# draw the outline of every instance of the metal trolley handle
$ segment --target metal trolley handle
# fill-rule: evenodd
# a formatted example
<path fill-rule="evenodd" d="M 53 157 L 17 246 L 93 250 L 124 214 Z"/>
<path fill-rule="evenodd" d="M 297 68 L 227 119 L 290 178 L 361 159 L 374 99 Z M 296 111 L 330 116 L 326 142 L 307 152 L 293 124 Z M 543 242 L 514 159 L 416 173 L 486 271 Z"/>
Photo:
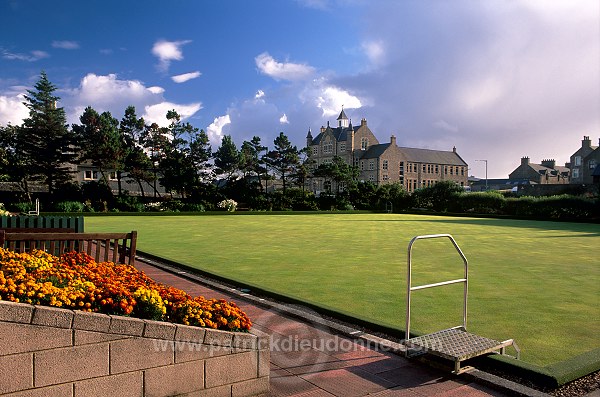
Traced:
<path fill-rule="evenodd" d="M 463 304 L 463 322 L 462 327 L 464 331 L 466 331 L 467 321 L 467 304 L 468 282 L 468 263 L 467 259 L 453 237 L 449 234 L 434 234 L 432 235 L 423 235 L 414 237 L 409 243 L 408 248 L 407 271 L 407 291 L 406 314 L 406 332 L 405 339 L 410 339 L 411 311 L 411 295 L 412 291 L 452 284 L 460 283 L 464 283 L 463 293 L 464 297 Z M 428 239 L 432 239 L 434 238 L 448 238 L 451 242 L 462 259 L 464 264 L 464 278 L 417 286 L 412 286 L 412 247 L 417 240 Z"/>

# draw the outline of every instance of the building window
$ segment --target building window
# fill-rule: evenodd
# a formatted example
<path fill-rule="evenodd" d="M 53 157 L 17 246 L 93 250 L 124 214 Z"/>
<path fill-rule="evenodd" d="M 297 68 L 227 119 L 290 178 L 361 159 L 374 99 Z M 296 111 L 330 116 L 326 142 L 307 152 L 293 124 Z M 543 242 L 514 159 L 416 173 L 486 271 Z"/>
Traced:
<path fill-rule="evenodd" d="M 368 139 L 366 137 L 362 137 L 361 140 L 361 150 L 366 150 L 368 146 Z"/>
<path fill-rule="evenodd" d="M 574 161 L 574 165 L 576 166 L 580 166 L 582 162 L 582 157 L 580 156 L 575 156 Z"/>
<path fill-rule="evenodd" d="M 345 152 L 346 150 L 346 143 L 341 143 L 340 146 L 340 152 Z"/>
<path fill-rule="evenodd" d="M 360 170 L 363 171 L 364 169 L 364 161 L 361 160 L 360 163 Z"/>
<path fill-rule="evenodd" d="M 400 162 L 399 163 L 399 175 L 404 175 L 404 162 L 402 161 Z"/>
<path fill-rule="evenodd" d="M 591 159 L 589 162 L 589 169 L 595 169 L 597 164 L 595 159 Z"/>
<path fill-rule="evenodd" d="M 113 171 L 109 173 L 109 180 L 114 181 L 118 180 L 117 179 L 117 175 L 116 171 Z"/>
<path fill-rule="evenodd" d="M 465 174 L 465 168 L 463 167 L 461 167 L 461 176 L 464 176 Z"/>
<path fill-rule="evenodd" d="M 404 186 L 404 178 L 402 175 L 399 179 L 399 183 L 403 186 Z"/>
<path fill-rule="evenodd" d="M 578 179 L 579 177 L 579 168 L 574 168 L 572 171 L 572 178 L 574 179 Z"/>
<path fill-rule="evenodd" d="M 97 172 L 98 171 L 87 170 L 85 171 L 84 172 L 84 180 L 97 180 L 98 177 Z"/>
<path fill-rule="evenodd" d="M 385 173 L 382 177 L 383 180 L 385 181 L 389 180 L 389 176 L 386 174 Z"/>
<path fill-rule="evenodd" d="M 422 172 L 425 173 L 426 171 L 426 166 L 424 163 L 422 166 Z"/>
<path fill-rule="evenodd" d="M 319 155 L 318 154 L 318 146 L 314 146 L 312 150 L 312 154 L 315 156 Z"/>
<path fill-rule="evenodd" d="M 374 182 L 374 175 L 372 174 L 369 175 L 369 180 L 370 182 Z"/>
<path fill-rule="evenodd" d="M 369 160 L 369 170 L 375 170 L 375 164 L 373 159 Z"/>
<path fill-rule="evenodd" d="M 435 173 L 438 174 L 439 172 L 439 165 L 435 165 Z"/>
<path fill-rule="evenodd" d="M 447 175 L 448 173 L 448 167 L 446 166 L 444 166 L 444 174 Z"/>
<path fill-rule="evenodd" d="M 333 151 L 333 144 L 330 142 L 326 142 L 328 143 L 323 144 L 323 153 L 332 153 Z"/>
<path fill-rule="evenodd" d="M 382 166 L 383 170 L 388 170 L 388 160 L 383 160 Z"/>

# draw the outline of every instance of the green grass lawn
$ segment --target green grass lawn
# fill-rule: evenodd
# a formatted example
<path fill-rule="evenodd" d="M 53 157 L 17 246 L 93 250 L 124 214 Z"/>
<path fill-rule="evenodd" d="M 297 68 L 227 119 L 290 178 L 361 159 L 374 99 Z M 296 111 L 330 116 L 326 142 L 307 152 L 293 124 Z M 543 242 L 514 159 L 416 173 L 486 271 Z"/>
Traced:
<path fill-rule="evenodd" d="M 469 260 L 469 331 L 498 340 L 514 338 L 522 350 L 522 360 L 540 366 L 546 366 L 600 347 L 600 255 L 600 225 L 551 222 L 386 214 L 324 214 L 175 216 L 122 216 L 86 217 L 85 231 L 138 231 L 138 249 L 200 269 L 380 324 L 404 329 L 405 313 L 407 246 L 413 236 L 426 234 L 451 233 Z M 462 285 L 453 285 L 414 292 L 411 330 L 421 333 L 430 332 L 461 324 Z M 462 277 L 462 261 L 447 239 L 418 241 L 413 248 L 413 281 L 415 285 Z"/>

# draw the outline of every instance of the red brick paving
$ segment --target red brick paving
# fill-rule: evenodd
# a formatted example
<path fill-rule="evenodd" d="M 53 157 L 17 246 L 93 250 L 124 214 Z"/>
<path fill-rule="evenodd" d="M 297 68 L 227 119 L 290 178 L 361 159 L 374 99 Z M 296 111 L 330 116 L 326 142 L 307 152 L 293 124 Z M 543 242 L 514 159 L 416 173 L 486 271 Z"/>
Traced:
<path fill-rule="evenodd" d="M 506 395 L 491 389 L 465 381 L 450 374 L 434 370 L 392 353 L 377 351 L 361 345 L 355 341 L 333 333 L 316 325 L 291 318 L 280 312 L 257 306 L 239 297 L 222 292 L 140 262 L 135 265 L 156 281 L 182 289 L 194 296 L 202 295 L 208 298 L 221 298 L 235 301 L 251 318 L 256 328 L 272 335 L 270 392 L 266 397 L 329 397 L 333 396 L 348 397 L 359 397 L 368 395 L 380 397 L 421 397 L 426 396 L 461 397 L 476 397 L 493 396 L 500 397 Z"/>

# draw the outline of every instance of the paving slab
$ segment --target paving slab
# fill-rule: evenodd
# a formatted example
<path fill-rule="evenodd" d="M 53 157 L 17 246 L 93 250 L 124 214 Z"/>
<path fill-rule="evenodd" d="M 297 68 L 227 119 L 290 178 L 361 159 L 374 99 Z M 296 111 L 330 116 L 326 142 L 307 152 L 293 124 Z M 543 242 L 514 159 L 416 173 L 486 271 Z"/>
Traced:
<path fill-rule="evenodd" d="M 271 335 L 270 392 L 265 397 L 327 397 L 336 396 L 345 397 L 373 395 L 380 397 L 466 396 L 479 397 L 489 396 L 500 397 L 512 394 L 473 383 L 443 371 L 430 368 L 418 362 L 409 360 L 388 350 L 380 351 L 375 344 L 365 345 L 364 340 L 350 338 L 322 325 L 328 321 L 318 322 L 314 320 L 319 317 L 314 313 L 303 318 L 296 315 L 297 311 L 291 310 L 292 314 L 281 309 L 281 305 L 275 304 L 270 306 L 256 297 L 252 297 L 228 287 L 178 269 L 169 264 L 160 265 L 154 260 L 137 260 L 136 267 L 158 282 L 182 289 L 190 294 L 233 301 L 250 316 L 255 328 Z"/>

